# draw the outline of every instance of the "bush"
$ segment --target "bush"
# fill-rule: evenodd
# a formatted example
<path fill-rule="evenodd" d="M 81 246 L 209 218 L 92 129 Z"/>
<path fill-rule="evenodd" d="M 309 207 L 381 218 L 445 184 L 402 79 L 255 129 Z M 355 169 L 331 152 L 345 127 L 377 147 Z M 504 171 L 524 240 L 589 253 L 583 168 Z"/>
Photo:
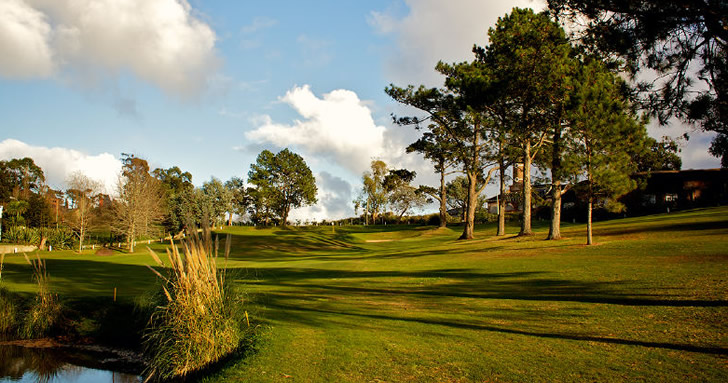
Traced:
<path fill-rule="evenodd" d="M 191 235 L 183 242 L 184 256 L 174 244 L 167 252 L 168 261 L 171 266 L 167 278 L 150 267 L 153 272 L 163 280 L 163 302 L 155 308 L 144 335 L 145 350 L 148 360 L 147 378 L 154 380 L 164 380 L 183 377 L 207 367 L 234 352 L 244 338 L 244 332 L 241 321 L 247 314 L 242 309 L 242 301 L 228 283 L 225 277 L 226 272 L 224 268 L 218 271 L 217 266 L 217 249 L 212 257 L 212 241 L 207 230 L 202 239 Z M 150 250 L 152 256 L 160 267 L 164 265 L 157 255 Z M 229 255 L 230 235 L 226 242 L 225 259 Z"/>
<path fill-rule="evenodd" d="M 18 244 L 31 245 L 38 245 L 40 242 L 40 233 L 39 229 L 35 228 L 30 228 L 23 226 L 11 226 L 3 235 L 3 241 L 5 242 Z"/>
<path fill-rule="evenodd" d="M 0 334 L 7 334 L 11 332 L 16 328 L 19 309 L 18 301 L 5 287 L 0 287 Z"/>
<path fill-rule="evenodd" d="M 38 291 L 35 299 L 26 313 L 22 324 L 19 330 L 19 335 L 24 338 L 36 338 L 48 335 L 60 322 L 62 307 L 58 300 L 57 296 L 51 293 L 49 287 L 49 277 L 47 273 L 45 261 L 44 262 L 36 252 L 36 259 L 32 260 L 25 255 L 26 260 L 34 269 L 34 278 L 38 286 Z"/>
<path fill-rule="evenodd" d="M 54 249 L 61 250 L 75 249 L 77 246 L 77 240 L 72 230 L 65 227 L 61 227 L 57 228 L 41 228 L 41 235 L 46 238 L 46 245 L 50 246 Z"/>
<path fill-rule="evenodd" d="M 77 241 L 72 230 L 66 227 L 52 228 L 31 228 L 23 226 L 11 226 L 3 235 L 3 242 L 30 245 L 39 245 L 44 236 L 46 239 L 46 245 L 50 245 L 55 249 L 60 250 L 73 249 Z"/>

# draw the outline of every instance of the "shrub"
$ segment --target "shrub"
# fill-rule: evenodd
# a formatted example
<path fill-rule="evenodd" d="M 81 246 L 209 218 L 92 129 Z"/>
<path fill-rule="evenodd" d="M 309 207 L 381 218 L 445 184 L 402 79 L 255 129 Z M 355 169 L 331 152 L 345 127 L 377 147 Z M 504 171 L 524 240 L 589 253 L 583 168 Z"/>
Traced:
<path fill-rule="evenodd" d="M 34 268 L 34 278 L 38 286 L 38 291 L 34 300 L 26 314 L 19 330 L 19 335 L 24 338 L 33 338 L 42 337 L 48 335 L 56 325 L 60 322 L 62 307 L 58 300 L 57 296 L 51 293 L 49 287 L 49 277 L 47 273 L 45 261 L 36 253 L 36 259 L 31 259 L 25 254 L 26 261 Z"/>
<path fill-rule="evenodd" d="M 74 235 L 72 230 L 66 227 L 61 227 L 57 228 L 41 228 L 41 235 L 46 238 L 46 245 L 52 246 L 53 249 L 61 250 L 74 249 L 77 247 L 77 240 Z"/>
<path fill-rule="evenodd" d="M 17 318 L 19 310 L 18 307 L 18 303 L 14 296 L 4 287 L 0 287 L 0 334 L 8 334 L 17 326 Z"/>
<path fill-rule="evenodd" d="M 40 242 L 40 231 L 36 228 L 30 228 L 23 226 L 11 226 L 3 235 L 3 241 L 6 242 L 18 244 L 33 245 L 38 245 Z"/>
<path fill-rule="evenodd" d="M 209 230 L 200 238 L 192 234 L 183 243 L 183 255 L 174 244 L 167 251 L 167 260 L 171 266 L 167 278 L 150 267 L 153 272 L 163 280 L 163 304 L 156 307 L 144 334 L 145 352 L 148 358 L 147 378 L 153 380 L 164 380 L 183 377 L 209 366 L 235 351 L 244 337 L 241 320 L 246 315 L 242 310 L 242 300 L 237 297 L 225 277 L 226 272 L 224 268 L 218 271 L 217 266 L 217 241 L 215 241 L 215 256 L 212 255 L 212 243 Z M 159 266 L 165 266 L 157 255 L 150 250 L 152 256 Z M 228 234 L 224 258 L 228 257 L 230 245 L 230 237 Z"/>

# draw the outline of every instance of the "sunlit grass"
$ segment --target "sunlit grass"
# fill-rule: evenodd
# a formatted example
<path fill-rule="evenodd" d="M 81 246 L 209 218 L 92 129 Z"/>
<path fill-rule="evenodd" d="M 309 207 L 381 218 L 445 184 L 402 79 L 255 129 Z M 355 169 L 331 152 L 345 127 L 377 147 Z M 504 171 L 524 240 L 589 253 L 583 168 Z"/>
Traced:
<path fill-rule="evenodd" d="M 458 241 L 459 227 L 434 232 L 432 227 L 397 226 L 272 229 L 233 227 L 222 230 L 233 237 L 228 267 L 242 271 L 246 279 L 239 279 L 253 295 L 251 324 L 258 332 L 257 352 L 231 363 L 207 381 L 287 382 L 292 381 L 433 381 L 728 381 L 728 320 L 728 208 L 723 207 L 595 223 L 595 246 L 585 246 L 585 225 L 564 224 L 562 241 L 546 241 L 547 222 L 534 222 L 535 237 L 516 238 L 517 224 L 510 223 L 507 237 L 494 237 L 495 225 L 478 226 L 475 241 Z M 144 266 L 150 258 L 142 252 L 101 257 L 90 254 L 75 255 L 69 252 L 45 256 L 53 290 L 75 299 L 111 299 L 114 286 L 118 288 L 120 300 L 130 300 L 155 286 L 155 277 Z M 7 256 L 2 282 L 12 291 L 35 291 L 23 258 Z M 151 248 L 164 252 L 165 245 L 155 244 Z"/>

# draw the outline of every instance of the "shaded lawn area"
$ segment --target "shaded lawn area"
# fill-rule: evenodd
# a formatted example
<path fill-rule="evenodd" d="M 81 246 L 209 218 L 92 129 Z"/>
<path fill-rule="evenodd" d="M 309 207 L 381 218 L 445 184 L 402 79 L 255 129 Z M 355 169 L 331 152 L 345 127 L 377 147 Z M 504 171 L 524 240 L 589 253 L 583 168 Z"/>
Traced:
<path fill-rule="evenodd" d="M 516 226 L 505 239 L 492 237 L 493 225 L 479 227 L 474 241 L 457 241 L 458 228 L 442 230 L 402 226 L 269 229 L 236 227 L 223 230 L 233 235 L 233 250 L 228 266 L 240 270 L 238 282 L 249 294 L 252 324 L 258 328 L 255 349 L 245 359 L 233 360 L 206 381 L 250 381 L 254 382 L 331 381 L 373 382 L 380 381 L 657 381 L 728 381 L 728 207 L 596 223 L 594 247 L 584 247 L 584 225 L 564 225 L 562 242 L 543 241 L 548 228 L 537 225 L 535 237 L 515 238 Z M 122 299 L 132 300 L 155 284 L 153 274 L 143 266 L 152 260 L 142 253 L 104 257 L 63 253 L 47 257 L 54 290 L 77 299 L 108 296 L 116 286 Z M 10 257 L 3 272 L 3 283 L 16 291 L 32 291 L 33 286 L 23 259 Z"/>

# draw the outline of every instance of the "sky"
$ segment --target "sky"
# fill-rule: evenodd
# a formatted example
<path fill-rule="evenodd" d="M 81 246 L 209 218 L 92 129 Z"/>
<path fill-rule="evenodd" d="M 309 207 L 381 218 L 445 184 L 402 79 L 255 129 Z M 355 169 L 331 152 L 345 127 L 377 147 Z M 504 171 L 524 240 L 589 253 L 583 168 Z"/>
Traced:
<path fill-rule="evenodd" d="M 430 163 L 416 154 L 406 154 L 404 148 L 418 137 L 413 128 L 393 126 L 390 114 L 407 115 L 415 112 L 394 103 L 383 91 L 388 84 L 442 86 L 442 77 L 433 70 L 437 61 L 458 62 L 472 59 L 472 44 L 486 45 L 488 28 L 515 6 L 544 9 L 542 0 L 425 0 L 253 1 L 171 0 L 2 0 L 0 8 L 0 160 L 30 156 L 44 169 L 50 187 L 63 188 L 69 175 L 78 170 L 104 183 L 111 193 L 118 178 L 122 152 L 147 159 L 152 168 L 177 166 L 191 173 L 197 186 L 213 177 L 226 181 L 234 176 L 246 178 L 251 164 L 264 148 L 275 152 L 287 147 L 303 157 L 316 176 L 319 203 L 292 211 L 292 219 L 336 219 L 354 215 L 352 202 L 361 187 L 361 176 L 373 159 L 381 159 L 393 168 L 405 167 L 418 172 L 415 184 L 437 185 Z M 669 127 L 650 126 L 650 135 L 678 137 L 689 130 L 690 140 L 682 143 L 683 168 L 718 168 L 719 162 L 706 152 L 712 136 L 675 123 Z"/>

